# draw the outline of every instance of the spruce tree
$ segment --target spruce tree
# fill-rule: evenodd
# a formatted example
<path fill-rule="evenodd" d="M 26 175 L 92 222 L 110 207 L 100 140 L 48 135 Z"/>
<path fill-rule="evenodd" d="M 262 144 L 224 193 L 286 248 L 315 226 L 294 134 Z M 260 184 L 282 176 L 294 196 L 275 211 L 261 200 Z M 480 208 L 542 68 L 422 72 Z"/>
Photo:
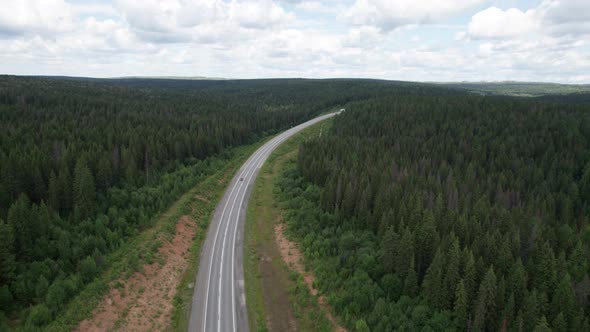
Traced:
<path fill-rule="evenodd" d="M 576 301 L 574 292 L 572 287 L 572 283 L 569 274 L 566 274 L 560 281 L 558 286 L 554 293 L 551 305 L 552 313 L 552 317 L 556 318 L 560 311 L 563 313 L 567 322 L 571 322 L 574 318 Z"/>
<path fill-rule="evenodd" d="M 526 273 L 522 262 L 519 257 L 511 270 L 510 279 L 509 290 L 513 295 L 514 293 L 515 307 L 520 308 L 524 300 L 525 294 L 527 288 L 526 277 Z"/>
<path fill-rule="evenodd" d="M 0 284 L 8 284 L 15 276 L 16 265 L 15 261 L 14 248 L 14 234 L 13 230 L 12 225 L 6 223 L 0 218 Z"/>
<path fill-rule="evenodd" d="M 95 186 L 93 176 L 84 159 L 85 158 L 80 158 L 76 164 L 74 182 L 74 192 L 75 214 L 75 218 L 79 221 L 83 220 L 94 215 L 95 207 Z"/>
<path fill-rule="evenodd" d="M 467 298 L 467 294 L 463 280 L 461 280 L 456 288 L 454 305 L 453 312 L 455 326 L 459 331 L 463 331 L 467 330 L 467 325 L 469 310 Z"/>
<path fill-rule="evenodd" d="M 574 281 L 580 282 L 588 273 L 588 258 L 587 258 L 581 241 L 578 241 L 572 252 L 569 257 L 568 264 L 570 273 Z"/>
<path fill-rule="evenodd" d="M 552 332 L 552 331 L 548 324 L 545 316 L 542 316 L 540 320 L 537 323 L 533 331 L 534 332 Z"/>
<path fill-rule="evenodd" d="M 444 302 L 442 289 L 443 289 L 442 281 L 443 279 L 443 256 L 438 249 L 433 260 L 426 272 L 422 285 L 422 296 L 428 300 L 433 307 L 442 309 L 443 304 Z"/>
<path fill-rule="evenodd" d="M 494 331 L 496 324 L 496 302 L 497 282 L 493 267 L 490 267 L 480 285 L 476 302 L 475 303 L 474 326 L 475 330 L 480 331 L 485 330 L 483 329 Z"/>
<path fill-rule="evenodd" d="M 11 207 L 8 211 L 7 221 L 14 233 L 14 247 L 16 256 L 19 261 L 26 261 L 32 258 L 33 250 L 33 235 L 35 227 L 35 221 L 31 211 L 31 207 L 29 199 L 25 194 L 21 194 L 19 198 Z"/>
<path fill-rule="evenodd" d="M 417 295 L 419 290 L 418 288 L 418 284 L 417 275 L 415 270 L 414 263 L 413 264 L 414 257 L 412 256 L 411 258 L 412 262 L 410 267 L 408 270 L 404 283 L 404 287 L 403 294 L 408 296 L 412 298 L 416 296 Z"/>

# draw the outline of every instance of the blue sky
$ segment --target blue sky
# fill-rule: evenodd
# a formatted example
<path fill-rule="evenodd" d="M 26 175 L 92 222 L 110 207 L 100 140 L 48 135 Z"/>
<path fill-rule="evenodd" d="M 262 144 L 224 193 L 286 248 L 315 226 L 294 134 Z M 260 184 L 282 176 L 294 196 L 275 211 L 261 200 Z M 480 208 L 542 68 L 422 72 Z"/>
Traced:
<path fill-rule="evenodd" d="M 143 76 L 200 76 L 234 78 L 287 77 L 358 77 L 421 81 L 548 81 L 568 83 L 590 83 L 590 1 L 582 0 L 491 0 L 344 0 L 111 0 L 4 0 L 0 14 L 0 74 L 93 76 L 98 77 Z"/>

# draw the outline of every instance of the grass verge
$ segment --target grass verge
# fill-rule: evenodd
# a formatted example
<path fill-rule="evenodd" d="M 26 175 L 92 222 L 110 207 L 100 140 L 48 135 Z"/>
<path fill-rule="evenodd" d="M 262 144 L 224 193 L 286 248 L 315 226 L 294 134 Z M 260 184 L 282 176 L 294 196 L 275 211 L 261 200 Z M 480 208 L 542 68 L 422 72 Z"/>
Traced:
<path fill-rule="evenodd" d="M 275 198 L 276 180 L 289 162 L 293 162 L 297 155 L 299 145 L 306 140 L 328 130 L 332 120 L 326 120 L 306 129 L 292 137 L 273 152 L 257 176 L 247 211 L 245 230 L 244 259 L 244 271 L 246 290 L 246 300 L 251 331 L 276 331 L 311 330 L 327 331 L 331 329 L 331 324 L 320 307 L 316 297 L 311 295 L 301 275 L 291 270 L 282 259 L 275 241 L 274 226 L 282 220 L 282 212 Z"/>

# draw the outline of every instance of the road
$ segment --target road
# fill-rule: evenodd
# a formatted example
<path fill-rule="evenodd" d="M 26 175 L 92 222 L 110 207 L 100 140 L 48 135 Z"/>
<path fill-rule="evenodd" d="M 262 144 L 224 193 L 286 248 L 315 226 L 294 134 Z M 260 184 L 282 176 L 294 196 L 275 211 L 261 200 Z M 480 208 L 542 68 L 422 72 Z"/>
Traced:
<path fill-rule="evenodd" d="M 334 116 L 343 110 L 318 117 L 285 131 L 260 147 L 242 166 L 232 180 L 217 206 L 210 224 L 205 242 L 201 250 L 199 266 L 192 303 L 189 325 L 189 331 L 248 331 L 248 320 L 246 306 L 243 271 L 243 233 L 246 210 L 252 186 L 259 171 L 265 161 L 277 146 L 301 130 L 321 121 Z"/>

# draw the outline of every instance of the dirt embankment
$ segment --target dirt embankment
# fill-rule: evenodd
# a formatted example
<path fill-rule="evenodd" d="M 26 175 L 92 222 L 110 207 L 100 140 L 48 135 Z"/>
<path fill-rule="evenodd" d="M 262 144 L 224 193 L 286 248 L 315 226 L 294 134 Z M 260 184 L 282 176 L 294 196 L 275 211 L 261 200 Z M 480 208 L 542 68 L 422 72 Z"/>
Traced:
<path fill-rule="evenodd" d="M 171 322 L 171 315 L 173 307 L 173 299 L 178 285 L 187 266 L 187 258 L 192 241 L 196 231 L 195 221 L 190 216 L 184 216 L 177 222 L 175 235 L 171 241 L 165 241 L 159 249 L 159 255 L 155 263 L 143 266 L 143 272 L 135 272 L 128 280 L 119 280 L 113 283 L 111 290 L 93 312 L 92 318 L 82 321 L 76 331 L 111 331 L 115 330 L 128 331 L 156 331 L 167 330 Z"/>
<path fill-rule="evenodd" d="M 284 234 L 285 228 L 285 223 L 277 223 L 274 228 L 276 242 L 282 258 L 289 267 L 302 275 L 307 286 L 310 292 L 313 296 L 316 296 L 318 292 L 313 285 L 315 278 L 313 273 L 305 271 L 303 263 L 303 256 L 296 243 L 288 240 Z M 333 315 L 330 307 L 323 295 L 318 296 L 318 302 L 321 307 L 325 309 L 328 318 L 334 327 L 334 331 L 341 332 L 346 332 L 347 330 L 337 322 Z"/>

